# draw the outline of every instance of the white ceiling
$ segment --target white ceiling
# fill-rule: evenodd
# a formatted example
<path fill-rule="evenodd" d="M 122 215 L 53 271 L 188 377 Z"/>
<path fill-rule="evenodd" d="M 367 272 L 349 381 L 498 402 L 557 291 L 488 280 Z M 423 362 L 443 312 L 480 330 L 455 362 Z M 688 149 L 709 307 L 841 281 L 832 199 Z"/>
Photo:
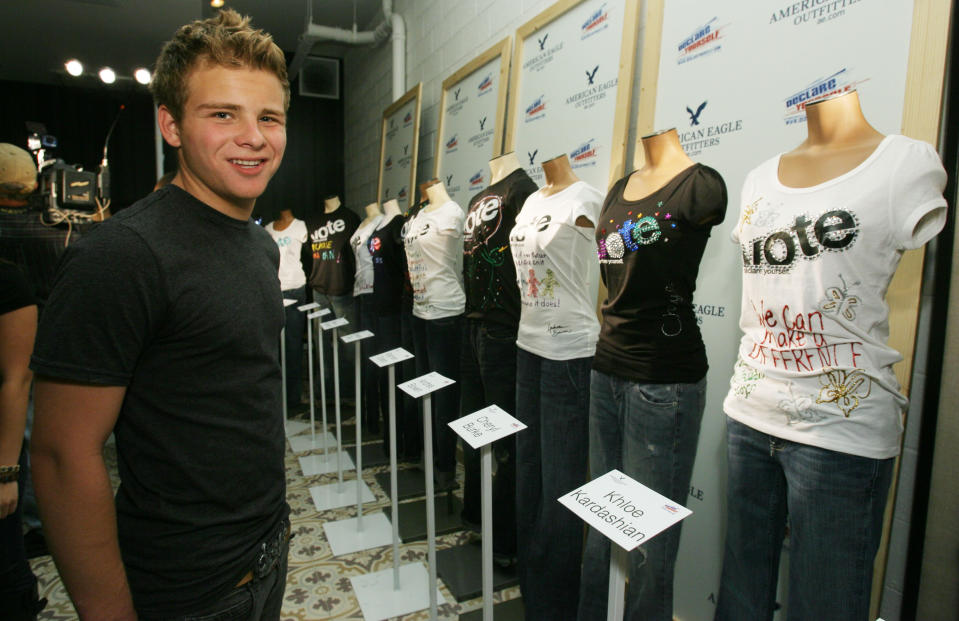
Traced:
<path fill-rule="evenodd" d="M 144 66 L 151 69 L 162 45 L 178 27 L 211 12 L 208 0 L 0 0 L 0 23 L 3 33 L 0 37 L 0 80 L 7 80 L 58 84 L 73 79 L 65 73 L 64 62 L 71 58 L 80 59 L 89 74 L 94 74 L 103 66 L 110 66 L 121 76 L 131 76 L 135 67 Z M 226 6 L 252 17 L 254 25 L 271 33 L 282 49 L 289 52 L 295 51 L 299 36 L 306 30 L 307 2 L 312 2 L 313 23 L 352 29 L 355 6 L 357 27 L 361 30 L 382 19 L 380 0 L 226 0 Z M 339 56 L 343 48 L 333 44 L 324 44 L 313 52 Z M 99 83 L 96 78 L 84 76 L 82 81 Z"/>

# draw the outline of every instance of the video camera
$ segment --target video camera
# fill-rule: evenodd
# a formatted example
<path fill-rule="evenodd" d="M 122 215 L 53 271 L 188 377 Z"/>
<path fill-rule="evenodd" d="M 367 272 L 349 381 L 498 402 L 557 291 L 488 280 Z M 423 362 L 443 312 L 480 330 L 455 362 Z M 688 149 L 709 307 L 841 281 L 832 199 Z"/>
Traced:
<path fill-rule="evenodd" d="M 110 128 L 105 142 L 103 159 L 97 172 L 87 171 L 80 166 L 66 164 L 62 159 L 46 157 L 46 150 L 57 148 L 58 142 L 56 137 L 47 133 L 45 124 L 27 121 L 28 140 L 28 149 L 36 159 L 39 173 L 38 184 L 38 193 L 41 203 L 45 208 L 53 210 L 70 210 L 93 213 L 108 206 L 110 197 L 110 179 L 108 159 L 107 155 L 109 139 L 119 117 L 119 112 Z"/>

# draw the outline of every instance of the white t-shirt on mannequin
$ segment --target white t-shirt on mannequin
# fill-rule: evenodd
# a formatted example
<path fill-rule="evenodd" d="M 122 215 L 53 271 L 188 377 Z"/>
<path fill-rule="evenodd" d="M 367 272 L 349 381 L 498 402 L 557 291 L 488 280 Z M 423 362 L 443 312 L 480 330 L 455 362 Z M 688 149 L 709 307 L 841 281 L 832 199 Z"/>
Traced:
<path fill-rule="evenodd" d="M 888 308 L 884 296 L 904 250 L 921 247 L 943 228 L 947 205 L 941 194 L 947 178 L 936 152 L 926 143 L 895 135 L 886 137 L 865 161 L 845 174 L 810 188 L 790 188 L 778 181 L 779 155 L 750 172 L 744 183 L 739 220 L 731 235 L 743 254 L 743 288 L 740 326 L 744 333 L 724 409 L 730 417 L 757 430 L 784 439 L 849 454 L 882 460 L 898 454 L 902 412 L 907 404 L 891 367 L 903 357 L 888 345 Z"/>
<path fill-rule="evenodd" d="M 411 282 L 413 290 L 413 315 L 418 318 L 431 320 L 463 314 L 465 307 L 465 293 L 463 287 L 463 228 L 465 216 L 461 207 L 451 200 L 434 209 L 422 209 L 411 222 L 404 239 Z"/>
<path fill-rule="evenodd" d="M 278 245 L 280 254 L 279 278 L 281 285 L 281 290 L 290 290 L 305 286 L 306 278 L 300 258 L 302 245 L 307 241 L 308 234 L 306 225 L 302 220 L 294 219 L 286 228 L 281 231 L 274 230 L 272 222 L 264 227 Z"/>
<path fill-rule="evenodd" d="M 596 225 L 604 198 L 601 192 L 581 180 L 550 196 L 544 196 L 541 189 L 528 197 L 516 219 L 516 223 L 510 235 L 511 250 L 515 265 L 521 300 L 521 314 L 517 337 L 517 346 L 529 352 L 550 360 L 567 360 L 592 356 L 595 352 L 599 329 L 596 311 L 599 276 L 599 264 L 594 241 L 594 229 L 575 225 L 576 219 L 583 215 Z"/>
<path fill-rule="evenodd" d="M 363 221 L 350 238 L 350 244 L 354 254 L 356 262 L 353 296 L 365 295 L 373 293 L 374 279 L 374 272 L 372 259 L 367 246 L 367 242 L 372 234 L 383 220 L 383 215 L 381 214 Z"/>

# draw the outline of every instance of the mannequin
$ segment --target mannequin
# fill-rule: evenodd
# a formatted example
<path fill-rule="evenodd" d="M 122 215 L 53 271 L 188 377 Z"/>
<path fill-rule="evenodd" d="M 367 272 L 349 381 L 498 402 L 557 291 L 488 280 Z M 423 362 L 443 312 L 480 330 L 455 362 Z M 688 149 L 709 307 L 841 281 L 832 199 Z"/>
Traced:
<path fill-rule="evenodd" d="M 601 307 L 603 318 L 590 376 L 589 469 L 593 474 L 619 469 L 656 492 L 679 502 L 687 496 L 705 404 L 707 353 L 692 305 L 700 263 L 713 226 L 725 217 L 727 198 L 725 184 L 717 170 L 693 162 L 682 148 L 675 128 L 642 137 L 645 165 L 614 184 L 606 197 L 595 234 L 601 273 L 609 292 Z M 627 619 L 672 620 L 672 584 L 681 528 L 679 524 L 628 555 Z M 596 531 L 589 529 L 580 582 L 579 618 L 600 618 L 605 614 L 608 583 L 609 542 Z M 623 420 L 665 420 L 654 431 L 631 432 Z M 626 398 L 633 394 L 645 395 L 639 398 Z"/>
<path fill-rule="evenodd" d="M 780 156 L 779 179 L 785 186 L 799 188 L 817 185 L 848 172 L 863 162 L 878 146 L 885 136 L 869 125 L 862 112 L 858 92 L 853 91 L 809 104 L 806 109 L 808 135 L 806 140 L 793 150 Z"/>
<path fill-rule="evenodd" d="M 291 209 L 282 209 L 278 217 L 274 219 L 272 224 L 275 231 L 283 231 L 293 222 L 294 218 Z"/>
<path fill-rule="evenodd" d="M 419 190 L 420 202 L 425 202 L 428 204 L 429 199 L 427 194 L 427 190 L 432 184 L 438 183 L 438 179 L 430 179 L 419 184 Z"/>
<path fill-rule="evenodd" d="M 492 159 L 489 163 L 491 174 L 490 185 L 497 183 L 514 171 L 520 168 L 520 164 L 516 156 L 515 152 L 508 152 Z"/>
<path fill-rule="evenodd" d="M 630 176 L 623 194 L 624 198 L 628 200 L 639 200 L 661 188 L 678 174 L 694 164 L 682 148 L 675 127 L 644 136 L 641 140 L 645 156 L 645 165 Z"/>
<path fill-rule="evenodd" d="M 542 168 L 544 172 L 546 180 L 546 184 L 539 192 L 544 196 L 551 196 L 565 189 L 579 180 L 573 171 L 567 155 L 563 154 L 542 163 Z"/>
<path fill-rule="evenodd" d="M 384 220 L 388 221 L 397 216 L 402 215 L 399 209 L 398 203 L 396 199 L 391 199 L 383 204 L 383 213 L 385 217 Z"/>
<path fill-rule="evenodd" d="M 366 215 L 364 219 L 360 224 L 360 228 L 362 228 L 369 224 L 372 220 L 383 214 L 378 203 L 374 202 L 369 204 L 365 207 L 365 213 Z"/>
<path fill-rule="evenodd" d="M 340 207 L 341 203 L 339 196 L 335 195 L 331 195 L 325 199 L 324 204 L 324 212 L 328 214 L 331 213 Z"/>
<path fill-rule="evenodd" d="M 883 533 L 883 517 L 901 443 L 901 418 L 907 403 L 891 368 L 898 355 L 888 344 L 889 309 L 884 297 L 903 252 L 919 248 L 937 234 L 945 222 L 946 203 L 941 194 L 947 178 L 935 149 L 929 144 L 900 135 L 883 136 L 866 122 L 855 91 L 806 106 L 808 138 L 792 151 L 769 158 L 747 174 L 742 191 L 740 218 L 731 235 L 742 251 L 742 337 L 723 409 L 726 415 L 727 476 L 725 553 L 715 620 L 771 619 L 776 602 L 779 558 L 788 522 L 790 537 L 788 593 L 784 614 L 790 618 L 870 620 L 870 589 L 875 556 Z M 773 331 L 758 306 L 770 310 L 770 319 L 785 309 L 801 309 L 822 320 L 804 325 L 804 338 L 778 345 L 775 363 L 759 345 Z M 802 366 L 782 364 L 826 341 L 846 344 L 858 354 L 843 353 Z M 789 233 L 802 243 L 793 254 L 785 238 Z"/>
<path fill-rule="evenodd" d="M 546 180 L 546 186 L 540 189 L 540 194 L 545 197 L 552 196 L 580 180 L 573 171 L 567 155 L 563 154 L 542 163 L 542 167 Z M 579 215 L 575 221 L 575 225 L 594 229 L 594 223 L 584 215 Z"/>
<path fill-rule="evenodd" d="M 452 201 L 448 194 L 444 184 L 437 180 L 426 188 L 426 194 L 429 200 L 429 205 L 423 209 L 424 211 L 431 212 L 441 207 L 446 203 Z"/>

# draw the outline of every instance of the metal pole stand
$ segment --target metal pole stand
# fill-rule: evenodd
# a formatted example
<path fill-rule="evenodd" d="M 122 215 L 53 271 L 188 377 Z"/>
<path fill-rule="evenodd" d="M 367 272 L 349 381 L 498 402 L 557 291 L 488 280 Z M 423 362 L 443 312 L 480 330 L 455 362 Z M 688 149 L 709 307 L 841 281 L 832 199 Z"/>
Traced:
<path fill-rule="evenodd" d="M 524 424 L 497 406 L 491 405 L 454 421 L 448 424 L 463 441 L 481 452 L 481 473 L 482 551 L 481 559 L 476 558 L 475 547 L 469 544 L 440 551 L 438 562 L 439 573 L 457 601 L 475 598 L 481 588 L 483 600 L 482 621 L 492 621 L 494 617 L 493 590 L 505 588 L 517 582 L 515 570 L 507 572 L 501 570 L 496 572 L 494 582 L 493 553 L 492 491 L 492 464 L 493 442 L 512 435 L 526 428 Z M 522 609 L 517 615 L 510 612 L 516 605 L 502 604 L 496 608 L 496 619 L 522 619 Z M 481 585 L 476 579 L 475 571 L 469 571 L 481 564 Z"/>
<path fill-rule="evenodd" d="M 340 391 L 339 386 L 339 364 L 338 329 L 348 324 L 348 320 L 343 317 L 319 324 L 322 330 L 332 330 L 335 414 L 336 420 L 336 452 L 326 450 L 322 456 L 315 455 L 299 458 L 305 475 L 326 473 L 336 469 L 337 473 L 337 483 L 310 487 L 310 492 L 317 510 L 321 511 L 349 505 L 351 500 L 343 483 L 343 469 L 352 470 L 354 466 L 351 458 L 342 452 Z M 375 500 L 372 492 L 367 489 L 369 501 Z"/>
<path fill-rule="evenodd" d="M 315 319 L 330 313 L 330 309 L 320 309 L 313 312 L 308 312 L 307 319 L 308 365 L 309 396 L 310 406 L 310 420 L 309 427 L 311 431 L 310 435 L 291 435 L 289 439 L 291 450 L 295 453 L 314 451 L 325 443 L 331 437 L 324 427 L 318 437 L 316 432 L 315 421 L 314 357 L 313 353 L 314 343 L 313 335 Z M 316 303 L 311 303 L 297 308 L 302 309 L 312 306 L 317 307 Z"/>
<path fill-rule="evenodd" d="M 380 619 L 393 617 L 428 608 L 435 620 L 438 602 L 443 599 L 437 588 L 434 561 L 431 565 L 429 574 L 421 562 L 399 565 L 399 535 L 396 518 L 398 509 L 397 494 L 393 492 L 391 500 L 393 511 L 393 567 L 387 570 L 351 578 L 352 585 L 365 619 Z M 399 348 L 369 358 L 380 367 L 389 366 L 391 396 L 395 394 L 395 364 L 413 356 L 406 351 Z M 390 401 L 391 463 L 394 473 L 396 472 L 395 421 L 395 395 Z M 419 393 L 416 397 L 428 395 L 433 390 L 447 385 L 453 382 L 442 378 L 446 382 Z M 429 541 L 429 558 L 435 559 L 435 537 Z M 406 382 L 399 387 L 409 394 L 410 382 Z M 424 439 L 424 444 L 430 446 L 431 436 Z M 430 376 L 424 376 L 411 382 L 418 382 Z M 433 476 L 431 468 L 426 476 Z"/>
<path fill-rule="evenodd" d="M 357 517 L 333 522 L 325 522 L 323 526 L 335 557 L 358 551 L 389 544 L 392 538 L 391 526 L 385 515 L 381 512 L 364 517 L 362 504 L 374 501 L 374 496 L 362 477 L 361 410 L 361 365 L 362 361 L 361 350 L 361 340 L 372 337 L 372 332 L 365 330 L 340 337 L 345 344 L 355 343 L 356 351 L 355 361 L 356 427 L 356 495 Z"/>
<path fill-rule="evenodd" d="M 284 424 L 285 433 L 287 437 L 293 436 L 302 432 L 309 428 L 308 424 L 302 421 L 292 421 L 288 420 L 287 396 L 289 392 L 287 384 L 286 350 L 285 341 L 285 325 L 281 332 L 280 350 L 283 392 L 283 410 L 285 425 Z M 295 299 L 283 298 L 284 309 L 296 303 Z M 297 311 L 304 312 L 307 306 L 317 307 L 319 304 L 311 303 L 312 304 L 302 305 L 297 307 Z M 297 353 L 302 357 L 302 347 L 300 343 L 300 347 Z"/>

